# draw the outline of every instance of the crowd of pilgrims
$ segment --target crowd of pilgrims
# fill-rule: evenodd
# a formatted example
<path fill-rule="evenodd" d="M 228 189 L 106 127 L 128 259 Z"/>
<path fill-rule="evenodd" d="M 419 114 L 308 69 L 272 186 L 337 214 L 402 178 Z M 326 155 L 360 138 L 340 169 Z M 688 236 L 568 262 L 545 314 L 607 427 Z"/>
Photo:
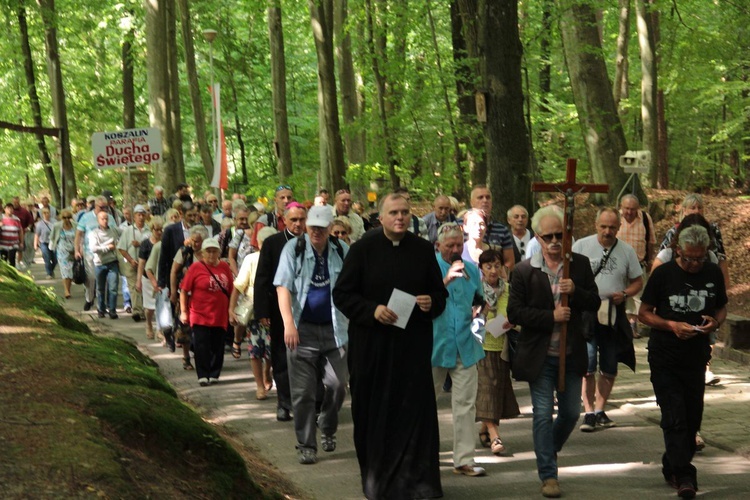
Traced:
<path fill-rule="evenodd" d="M 118 319 L 118 299 L 123 296 L 123 311 L 137 322 L 144 321 L 146 338 L 182 354 L 184 370 L 195 370 L 201 387 L 219 382 L 225 353 L 239 360 L 245 343 L 256 385 L 255 398 L 265 400 L 275 383 L 278 394 L 276 418 L 283 422 L 296 417 L 297 396 L 288 375 L 289 346 L 275 288 L 279 282 L 277 271 L 283 248 L 305 241 L 307 213 L 315 206 L 315 218 L 328 225 L 327 237 L 341 241 L 331 248 L 346 249 L 379 227 L 384 214 L 366 212 L 363 204 L 354 202 L 348 189 L 339 190 L 331 200 L 327 191 L 322 189 L 313 201 L 297 202 L 290 186 L 278 185 L 271 208 L 237 193 L 221 201 L 211 190 L 193 198 L 188 185 L 182 184 L 169 196 L 157 185 L 149 202 L 120 209 L 112 192 L 73 201 L 70 207 L 56 209 L 46 196 L 21 203 L 18 197 L 4 205 L 0 243 L 1 258 L 21 270 L 28 270 L 36 251 L 41 250 L 47 279 L 62 279 L 65 299 L 70 299 L 74 282 L 83 285 L 86 311 L 94 309 L 100 318 Z M 429 242 L 444 278 L 440 288 L 456 281 L 462 288 L 448 294 L 445 309 L 434 321 L 432 372 L 435 391 L 451 392 L 454 429 L 454 473 L 470 476 L 484 476 L 485 470 L 473 462 L 475 439 L 497 456 L 506 453 L 500 422 L 520 415 L 511 380 L 511 364 L 520 330 L 508 318 L 509 279 L 515 265 L 540 252 L 541 244 L 529 228 L 529 212 L 518 204 L 507 211 L 507 226 L 491 219 L 491 193 L 482 185 L 472 191 L 471 206 L 463 210 L 456 198 L 440 195 L 434 199 L 432 211 L 423 217 L 409 214 L 407 231 Z M 408 485 L 377 486 L 367 471 L 365 447 L 355 428 L 364 491 L 368 498 L 439 496 L 440 488 L 415 491 Z M 677 225 L 666 236 L 661 253 L 639 257 L 640 265 L 657 266 L 672 259 Z M 705 224 L 714 239 L 710 260 L 718 263 L 724 254 L 718 229 L 687 210 L 689 224 Z M 323 451 L 335 451 L 335 426 L 321 437 Z M 308 453 L 299 445 L 300 463 L 316 463 L 316 446 Z M 325 383 L 318 378 L 317 413 Z M 409 191 L 401 188 L 394 194 L 409 203 Z M 559 490 L 542 487 L 544 496 L 559 496 Z M 374 476 L 377 483 L 390 473 L 381 470 Z M 638 336 L 638 323 L 631 317 L 632 334 Z M 461 331 L 443 335 L 457 323 Z M 336 282 L 327 291 L 333 297 Z M 385 268 L 366 272 L 388 272 Z"/>

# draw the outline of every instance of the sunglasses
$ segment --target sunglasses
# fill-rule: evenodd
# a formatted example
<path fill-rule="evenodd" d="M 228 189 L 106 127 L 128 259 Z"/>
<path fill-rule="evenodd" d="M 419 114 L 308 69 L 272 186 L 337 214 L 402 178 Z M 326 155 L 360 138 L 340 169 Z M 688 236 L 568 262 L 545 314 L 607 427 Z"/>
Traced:
<path fill-rule="evenodd" d="M 349 233 L 347 231 L 343 230 L 337 230 L 332 233 L 336 236 L 345 236 Z"/>
<path fill-rule="evenodd" d="M 292 190 L 291 186 L 287 185 L 280 185 L 274 190 L 277 192 L 284 190 Z"/>
<path fill-rule="evenodd" d="M 558 241 L 562 241 L 563 237 L 563 233 L 562 232 L 558 232 L 556 233 L 552 233 L 543 235 L 539 235 L 542 240 L 546 243 L 549 243 L 553 241 L 553 238 Z"/>
<path fill-rule="evenodd" d="M 680 256 L 680 258 L 685 264 L 700 263 L 704 263 L 709 260 L 707 256 L 706 256 L 699 258 L 689 258 L 691 257 Z"/>

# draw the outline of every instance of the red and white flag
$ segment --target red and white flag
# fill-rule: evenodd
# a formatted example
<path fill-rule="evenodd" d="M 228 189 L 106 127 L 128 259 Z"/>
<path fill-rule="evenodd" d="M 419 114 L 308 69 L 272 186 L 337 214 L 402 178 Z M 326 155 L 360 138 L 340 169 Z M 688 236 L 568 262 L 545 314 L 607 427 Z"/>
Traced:
<path fill-rule="evenodd" d="M 214 167 L 213 178 L 210 185 L 215 188 L 219 188 L 223 190 L 228 189 L 228 167 L 225 137 L 221 117 L 220 87 L 220 83 L 214 83 L 212 94 L 215 113 L 215 119 L 214 128 L 218 131 L 217 138 L 217 143 L 214 144 Z"/>

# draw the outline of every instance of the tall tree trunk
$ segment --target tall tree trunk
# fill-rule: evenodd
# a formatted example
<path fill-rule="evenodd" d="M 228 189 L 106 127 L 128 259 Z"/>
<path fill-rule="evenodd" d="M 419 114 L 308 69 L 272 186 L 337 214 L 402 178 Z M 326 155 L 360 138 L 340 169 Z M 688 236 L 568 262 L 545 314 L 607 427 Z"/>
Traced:
<path fill-rule="evenodd" d="M 628 148 L 614 102 L 612 90 L 602 52 L 595 15 L 591 6 L 584 2 L 576 0 L 572 2 L 562 2 L 560 23 L 565 56 L 572 89 L 594 181 L 610 185 L 609 201 L 614 202 L 620 187 L 625 184 L 627 176 L 619 166 L 619 158 Z M 643 193 L 638 183 L 639 199 Z"/>
<path fill-rule="evenodd" d="M 652 164 L 657 164 L 658 146 L 657 140 L 658 136 L 657 126 L 658 124 L 656 103 L 657 91 L 657 69 L 656 64 L 654 34 L 651 19 L 650 7 L 647 0 L 635 0 L 636 7 L 637 27 L 641 59 L 642 76 L 641 89 L 641 115 L 643 128 L 642 137 L 643 149 L 651 151 Z M 657 186 L 658 168 L 651 168 L 649 174 L 649 180 L 652 187 Z"/>
<path fill-rule="evenodd" d="M 657 119 L 657 147 L 658 151 L 657 158 L 652 160 L 652 170 L 655 165 L 657 172 L 657 181 L 656 186 L 660 189 L 668 189 L 669 185 L 668 150 L 668 137 L 665 112 L 665 100 L 664 91 L 658 88 L 657 82 L 654 82 L 656 87 Z M 658 68 L 660 62 L 659 51 L 660 40 L 659 17 L 659 12 L 655 5 L 655 0 L 651 1 L 650 13 L 654 39 L 654 50 L 656 57 L 656 67 Z"/>
<path fill-rule="evenodd" d="M 206 179 L 210 182 L 213 177 L 213 163 L 206 132 L 206 121 L 201 94 L 201 86 L 199 82 L 196 68 L 192 24 L 188 0 L 178 0 L 181 19 L 181 28 L 185 56 L 185 60 L 192 108 L 195 126 L 196 139 L 203 167 L 206 175 Z"/>
<path fill-rule="evenodd" d="M 125 129 L 135 128 L 135 96 L 133 52 L 133 43 L 135 39 L 135 28 L 131 27 L 124 36 L 122 47 L 122 83 L 123 105 L 123 125 Z M 130 11 L 130 18 L 134 14 Z"/>
<path fill-rule="evenodd" d="M 518 0 L 481 0 L 480 5 L 480 18 L 485 24 L 482 41 L 482 53 L 485 61 L 484 86 L 486 90 L 487 121 L 484 129 L 487 154 L 488 185 L 493 195 L 493 217 L 497 220 L 504 220 L 506 211 L 514 204 L 520 204 L 527 207 L 531 206 L 530 156 L 528 137 L 524 117 L 521 66 L 523 51 L 518 29 Z"/>
<path fill-rule="evenodd" d="M 336 44 L 336 53 L 339 70 L 339 80 L 341 95 L 342 114 L 344 122 L 344 144 L 349 164 L 361 164 L 365 162 L 365 150 L 363 133 L 354 129 L 360 117 L 355 72 L 353 61 L 351 39 L 347 23 L 348 11 L 348 5 L 347 0 L 336 0 L 334 8 L 334 25 Z"/>
<path fill-rule="evenodd" d="M 379 26 L 377 33 L 375 29 L 375 18 L 377 14 L 374 10 L 371 0 L 365 0 L 367 31 L 366 36 L 372 64 L 372 69 L 376 84 L 378 112 L 381 124 L 386 158 L 389 168 L 391 187 L 394 189 L 400 186 L 400 180 L 396 171 L 397 161 L 394 150 L 392 137 L 389 124 L 386 100 L 386 80 L 384 75 L 381 71 L 381 64 L 387 64 L 385 57 L 385 38 Z"/>
<path fill-rule="evenodd" d="M 425 0 L 433 45 L 435 51 L 436 65 L 442 89 L 443 98 L 446 109 L 446 117 L 450 128 L 454 149 L 453 158 L 455 163 L 456 171 L 459 180 L 457 190 L 460 199 L 465 199 L 466 192 L 465 191 L 466 175 L 463 166 L 462 159 L 462 155 L 459 142 L 459 137 L 456 125 L 453 118 L 453 112 L 451 102 L 448 93 L 447 83 L 445 82 L 433 16 L 430 4 L 430 0 Z"/>
<path fill-rule="evenodd" d="M 615 74 L 613 86 L 613 97 L 615 105 L 620 113 L 625 112 L 619 108 L 621 99 L 628 97 L 629 90 L 628 65 L 628 55 L 630 28 L 630 0 L 619 0 L 619 23 L 618 21 L 619 28 L 616 47 L 616 55 Z M 636 0 L 637 4 L 641 0 Z"/>
<path fill-rule="evenodd" d="M 168 59 L 166 47 L 168 40 L 166 27 L 167 17 L 165 5 L 166 0 L 144 0 L 146 33 L 147 67 L 147 74 L 149 98 L 149 116 L 150 126 L 160 129 L 162 137 L 162 162 L 155 167 L 155 181 L 169 193 L 174 193 L 178 182 L 176 177 L 172 139 L 171 108 Z"/>
<path fill-rule="evenodd" d="M 181 122 L 181 110 L 179 86 L 178 52 L 177 43 L 177 9 L 175 0 L 166 0 L 167 44 L 168 73 L 169 85 L 170 111 L 170 119 L 172 127 L 172 140 L 175 175 L 176 182 L 181 183 L 185 182 L 185 167 L 183 153 L 183 144 Z"/>
<path fill-rule="evenodd" d="M 283 181 L 293 173 L 286 98 L 286 67 L 285 60 L 281 8 L 281 0 L 269 0 L 267 14 L 271 59 L 272 93 L 275 134 L 275 149 L 277 161 L 277 169 L 280 180 Z"/>
<path fill-rule="evenodd" d="M 26 80 L 29 99 L 32 111 L 34 126 L 39 128 L 43 127 L 41 109 L 37 92 L 36 81 L 34 66 L 28 35 L 28 28 L 26 18 L 26 10 L 22 2 L 18 7 L 17 14 L 21 38 L 21 42 Z M 39 155 L 54 202 L 57 207 L 63 207 L 64 202 L 61 198 L 61 195 L 54 171 L 51 164 L 51 159 L 46 144 L 44 135 L 38 132 L 35 136 Z"/>
<path fill-rule="evenodd" d="M 476 101 L 475 99 L 477 76 L 480 72 L 476 11 L 477 11 L 477 0 L 453 0 L 451 4 L 451 21 L 452 43 L 455 72 L 456 90 L 458 98 L 457 104 L 459 110 L 461 143 L 465 145 L 467 159 L 469 164 L 471 185 L 487 183 L 487 170 L 483 130 L 477 119 Z M 454 191 L 453 195 L 458 197 L 460 193 L 465 191 L 465 185 Z"/>
<path fill-rule="evenodd" d="M 315 43 L 318 65 L 318 73 L 323 93 L 328 153 L 332 171 L 331 188 L 335 191 L 342 188 L 346 185 L 346 168 L 343 145 L 340 131 L 335 74 L 333 46 L 333 32 L 332 19 L 333 5 L 332 0 L 309 0 L 312 29 Z"/>
<path fill-rule="evenodd" d="M 332 184 L 332 178 L 333 178 L 329 154 L 325 110 L 325 98 L 322 83 L 320 79 L 320 75 L 318 75 L 317 82 L 318 122 L 319 156 L 319 183 L 320 187 L 328 189 Z"/>
<path fill-rule="evenodd" d="M 548 105 L 548 97 L 551 91 L 551 50 L 552 28 L 551 22 L 552 16 L 552 10 L 554 6 L 553 0 L 543 0 L 542 5 L 542 30 L 540 34 L 540 58 L 541 60 L 539 74 L 539 80 L 541 103 L 540 110 L 547 113 L 550 111 Z"/>
<path fill-rule="evenodd" d="M 77 196 L 77 189 L 70 144 L 64 86 L 62 79 L 61 63 L 58 46 L 56 26 L 57 22 L 54 0 L 36 0 L 40 9 L 45 31 L 45 44 L 47 55 L 47 65 L 53 108 L 53 125 L 62 131 L 58 142 L 62 174 L 63 196 L 59 206 L 67 206 L 73 198 Z"/>

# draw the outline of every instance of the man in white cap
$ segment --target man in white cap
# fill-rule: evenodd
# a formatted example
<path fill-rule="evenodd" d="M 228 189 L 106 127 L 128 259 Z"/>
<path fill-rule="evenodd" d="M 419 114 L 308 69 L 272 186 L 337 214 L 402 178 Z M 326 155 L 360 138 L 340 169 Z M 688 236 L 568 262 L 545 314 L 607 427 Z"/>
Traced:
<path fill-rule="evenodd" d="M 329 238 L 333 215 L 327 207 L 314 206 L 310 209 L 307 220 L 307 234 L 289 241 L 284 247 L 274 281 L 284 326 L 284 341 L 286 345 L 295 429 L 297 440 L 298 459 L 301 464 L 312 464 L 317 462 L 316 424 L 321 430 L 321 448 L 330 453 L 336 449 L 335 435 L 338 425 L 338 413 L 344 401 L 348 376 L 346 357 L 346 347 L 348 343 L 348 320 L 333 304 L 332 291 L 343 265 L 348 246 L 336 238 Z M 325 389 L 319 417 L 316 420 L 316 395 L 318 386 L 321 381 Z"/>
<path fill-rule="evenodd" d="M 117 247 L 120 254 L 124 262 L 121 266 L 121 272 L 126 279 L 131 298 L 132 316 L 133 320 L 138 322 L 144 317 L 143 302 L 142 294 L 137 290 L 135 286 L 138 264 L 138 252 L 142 241 L 150 237 L 151 233 L 145 223 L 147 211 L 143 205 L 137 204 L 132 211 L 133 224 L 128 226 L 123 229 Z"/>

